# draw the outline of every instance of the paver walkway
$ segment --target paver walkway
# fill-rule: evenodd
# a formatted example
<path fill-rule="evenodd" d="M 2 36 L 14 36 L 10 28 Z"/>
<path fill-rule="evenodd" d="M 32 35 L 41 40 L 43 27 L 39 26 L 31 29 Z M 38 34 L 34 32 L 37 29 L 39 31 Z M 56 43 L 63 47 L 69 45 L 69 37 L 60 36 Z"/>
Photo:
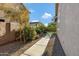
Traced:
<path fill-rule="evenodd" d="M 31 47 L 22 54 L 19 56 L 42 56 L 45 50 L 48 43 L 50 39 L 50 37 L 51 36 L 47 35 L 41 39 Z"/>

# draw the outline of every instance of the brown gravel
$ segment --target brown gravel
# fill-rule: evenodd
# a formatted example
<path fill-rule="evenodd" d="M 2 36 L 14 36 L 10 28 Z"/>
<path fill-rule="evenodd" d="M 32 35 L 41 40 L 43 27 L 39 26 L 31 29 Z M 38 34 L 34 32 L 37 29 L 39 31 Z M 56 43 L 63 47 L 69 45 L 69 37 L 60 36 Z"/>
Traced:
<path fill-rule="evenodd" d="M 44 56 L 52 56 L 53 49 L 55 38 L 54 40 L 53 34 L 50 38 L 50 39 L 47 46 L 43 55 Z"/>
<path fill-rule="evenodd" d="M 15 41 L 7 44 L 1 45 L 0 46 L 0 56 L 18 56 L 22 53 L 27 49 L 37 42 L 39 39 L 32 41 L 25 44 L 22 43 L 18 41 Z"/>
<path fill-rule="evenodd" d="M 39 39 L 29 42 L 22 47 L 18 50 L 15 52 L 10 55 L 12 56 L 18 56 L 24 52 L 26 50 L 36 43 Z"/>

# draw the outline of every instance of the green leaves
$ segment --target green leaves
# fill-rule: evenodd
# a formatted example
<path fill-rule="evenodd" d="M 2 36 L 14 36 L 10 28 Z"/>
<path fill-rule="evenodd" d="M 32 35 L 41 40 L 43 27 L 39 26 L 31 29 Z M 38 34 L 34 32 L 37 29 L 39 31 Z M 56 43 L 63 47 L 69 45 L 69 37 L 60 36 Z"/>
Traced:
<path fill-rule="evenodd" d="M 32 28 L 30 27 L 25 27 L 24 30 L 26 40 L 30 41 L 36 39 L 36 35 L 37 35 L 36 31 Z"/>
<path fill-rule="evenodd" d="M 47 29 L 47 30 L 52 32 L 56 32 L 57 26 L 55 22 L 53 23 L 49 23 Z"/>

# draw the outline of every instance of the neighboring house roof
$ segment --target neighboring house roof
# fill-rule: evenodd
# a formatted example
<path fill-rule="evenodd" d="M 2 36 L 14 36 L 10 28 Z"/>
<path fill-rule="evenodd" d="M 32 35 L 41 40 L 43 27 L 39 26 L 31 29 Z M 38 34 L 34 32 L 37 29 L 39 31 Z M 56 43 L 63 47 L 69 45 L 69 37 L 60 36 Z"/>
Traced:
<path fill-rule="evenodd" d="M 32 24 L 39 24 L 41 23 L 37 21 L 33 22 L 35 21 L 29 23 Z"/>
<path fill-rule="evenodd" d="M 39 24 L 41 22 L 30 22 L 30 24 Z"/>
<path fill-rule="evenodd" d="M 30 27 L 31 26 L 34 28 L 38 27 L 38 25 L 39 27 L 41 23 L 38 21 L 31 21 L 30 23 Z"/>
<path fill-rule="evenodd" d="M 30 21 L 30 24 L 33 24 L 40 23 L 39 20 L 34 20 Z"/>

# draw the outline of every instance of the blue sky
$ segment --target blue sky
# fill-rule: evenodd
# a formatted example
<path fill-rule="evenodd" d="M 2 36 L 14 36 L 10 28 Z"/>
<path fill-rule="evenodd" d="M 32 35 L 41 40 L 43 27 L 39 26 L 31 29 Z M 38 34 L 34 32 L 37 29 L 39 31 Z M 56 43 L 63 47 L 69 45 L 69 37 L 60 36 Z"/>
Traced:
<path fill-rule="evenodd" d="M 53 3 L 28 3 L 24 4 L 27 9 L 31 12 L 30 17 L 30 22 L 33 21 L 37 21 L 41 22 L 46 25 L 52 21 L 51 19 L 52 19 L 55 14 L 55 4 Z"/>

